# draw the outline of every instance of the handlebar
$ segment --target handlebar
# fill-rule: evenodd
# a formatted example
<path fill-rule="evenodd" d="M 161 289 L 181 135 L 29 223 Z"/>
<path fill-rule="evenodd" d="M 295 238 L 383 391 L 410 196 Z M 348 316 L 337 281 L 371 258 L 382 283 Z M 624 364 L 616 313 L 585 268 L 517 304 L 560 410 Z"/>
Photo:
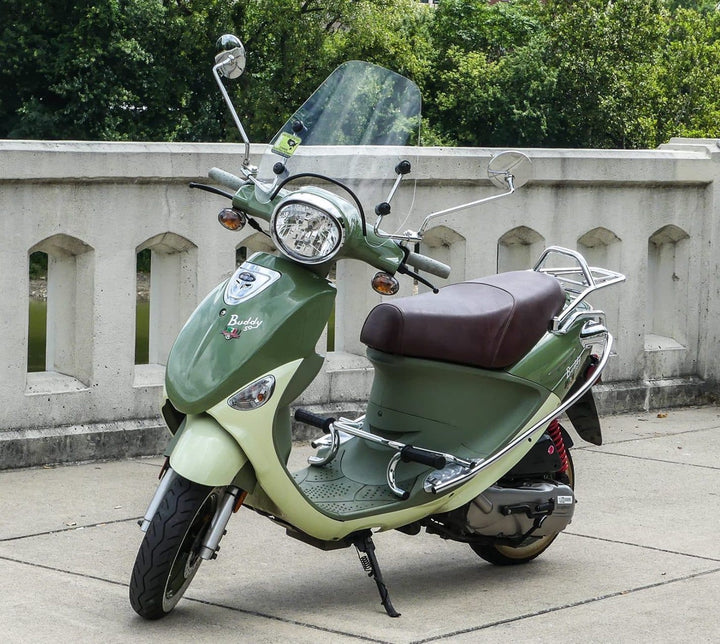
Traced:
<path fill-rule="evenodd" d="M 239 190 L 245 183 L 243 179 L 221 169 L 214 167 L 207 173 L 209 177 L 218 183 L 235 191 Z"/>
<path fill-rule="evenodd" d="M 419 270 L 425 271 L 443 279 L 449 276 L 451 269 L 448 265 L 421 254 L 409 252 L 406 261 L 406 263 Z"/>
<path fill-rule="evenodd" d="M 444 279 L 449 276 L 451 269 L 448 265 L 421 254 L 409 251 L 405 263 L 417 269 L 431 274 Z M 211 179 L 220 184 L 235 191 L 239 190 L 247 182 L 241 178 L 217 167 L 214 167 L 209 170 L 208 175 Z"/>

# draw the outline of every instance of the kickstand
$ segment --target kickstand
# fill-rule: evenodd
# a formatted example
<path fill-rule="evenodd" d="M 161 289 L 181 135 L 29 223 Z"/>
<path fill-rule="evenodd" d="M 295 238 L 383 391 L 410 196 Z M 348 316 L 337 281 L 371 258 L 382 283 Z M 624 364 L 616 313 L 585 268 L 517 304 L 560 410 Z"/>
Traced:
<path fill-rule="evenodd" d="M 369 529 L 355 536 L 352 542 L 357 549 L 359 558 L 364 570 L 368 573 L 368 576 L 374 578 L 381 600 L 383 606 L 390 617 L 399 617 L 400 615 L 394 608 L 391 602 L 387 588 L 384 584 L 377 559 L 375 555 L 375 548 L 372 538 L 372 532 Z"/>

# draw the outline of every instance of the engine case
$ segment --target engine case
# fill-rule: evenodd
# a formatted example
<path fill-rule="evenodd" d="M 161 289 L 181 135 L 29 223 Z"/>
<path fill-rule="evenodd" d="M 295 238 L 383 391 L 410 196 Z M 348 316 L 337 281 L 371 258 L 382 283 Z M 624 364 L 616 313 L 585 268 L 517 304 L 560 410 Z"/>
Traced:
<path fill-rule="evenodd" d="M 518 537 L 530 531 L 534 524 L 535 519 L 522 512 L 508 514 L 506 508 L 513 506 L 527 505 L 532 510 L 549 503 L 553 503 L 553 511 L 544 520 L 541 526 L 532 533 L 532 537 L 540 537 L 550 535 L 561 531 L 571 522 L 576 501 L 573 490 L 567 485 L 550 481 L 534 481 L 515 487 L 507 487 L 493 485 L 473 500 L 469 505 L 466 517 L 466 527 L 470 532 L 480 535 L 492 537 Z"/>

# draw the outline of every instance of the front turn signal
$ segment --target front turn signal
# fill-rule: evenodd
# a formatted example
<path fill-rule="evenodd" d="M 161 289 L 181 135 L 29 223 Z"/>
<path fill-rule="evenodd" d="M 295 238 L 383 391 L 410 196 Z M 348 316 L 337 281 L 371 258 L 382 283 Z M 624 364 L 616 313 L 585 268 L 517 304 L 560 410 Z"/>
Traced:
<path fill-rule="evenodd" d="M 378 293 L 382 295 L 394 295 L 398 293 L 400 286 L 398 280 L 389 274 L 384 272 L 378 272 L 373 278 L 371 282 L 372 288 Z"/>
<path fill-rule="evenodd" d="M 230 230 L 241 230 L 244 226 L 246 222 L 246 217 L 243 212 L 233 208 L 224 208 L 218 215 L 218 222 L 224 227 Z"/>

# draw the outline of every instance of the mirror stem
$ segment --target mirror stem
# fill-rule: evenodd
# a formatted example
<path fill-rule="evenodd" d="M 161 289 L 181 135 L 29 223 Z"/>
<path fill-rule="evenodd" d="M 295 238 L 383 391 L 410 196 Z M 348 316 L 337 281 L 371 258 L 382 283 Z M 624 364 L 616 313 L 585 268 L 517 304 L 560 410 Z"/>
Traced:
<path fill-rule="evenodd" d="M 219 69 L 229 61 L 225 61 L 217 64 L 211 69 L 225 101 L 230 111 L 236 126 L 238 129 L 245 145 L 245 157 L 242 165 L 247 168 L 251 164 L 249 163 L 250 149 L 250 142 L 225 87 L 219 75 Z"/>
<path fill-rule="evenodd" d="M 507 192 L 487 197 L 471 202 L 429 214 L 425 219 L 418 233 L 419 237 L 423 235 L 429 222 L 433 219 L 440 216 L 457 212 L 485 203 L 508 196 L 514 193 L 515 189 L 513 185 L 512 175 L 508 175 L 507 180 L 509 189 Z"/>

